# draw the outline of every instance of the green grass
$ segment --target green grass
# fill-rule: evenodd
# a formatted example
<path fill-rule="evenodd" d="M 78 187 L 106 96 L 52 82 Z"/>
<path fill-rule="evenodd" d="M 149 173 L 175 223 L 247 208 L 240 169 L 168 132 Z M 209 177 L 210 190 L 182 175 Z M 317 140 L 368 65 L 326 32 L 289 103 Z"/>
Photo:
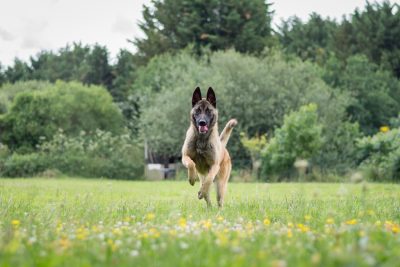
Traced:
<path fill-rule="evenodd" d="M 204 201 L 197 200 L 198 183 L 194 188 L 186 182 L 141 182 L 70 179 L 0 179 L 0 266 L 101 266 L 105 265 L 124 266 L 378 266 L 398 266 L 400 259 L 400 186 L 393 184 L 303 184 L 296 183 L 278 184 L 249 184 L 235 183 L 229 184 L 225 207 L 221 211 L 216 206 L 215 195 L 213 191 L 213 208 L 207 209 Z"/>

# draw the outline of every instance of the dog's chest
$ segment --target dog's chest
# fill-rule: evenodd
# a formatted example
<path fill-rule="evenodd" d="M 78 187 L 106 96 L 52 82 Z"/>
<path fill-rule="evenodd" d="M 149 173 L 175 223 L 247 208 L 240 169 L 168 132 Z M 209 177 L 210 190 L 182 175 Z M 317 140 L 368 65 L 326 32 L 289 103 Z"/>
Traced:
<path fill-rule="evenodd" d="M 199 173 L 205 173 L 207 172 L 214 161 L 215 148 L 214 147 L 211 143 L 207 142 L 202 142 L 202 140 L 196 140 L 192 145 L 191 157 L 194 161 L 196 165 L 196 169 L 197 169 Z"/>
<path fill-rule="evenodd" d="M 196 140 L 195 145 L 195 150 L 197 155 L 207 157 L 213 153 L 214 149 L 211 143 L 202 141 L 203 140 Z"/>

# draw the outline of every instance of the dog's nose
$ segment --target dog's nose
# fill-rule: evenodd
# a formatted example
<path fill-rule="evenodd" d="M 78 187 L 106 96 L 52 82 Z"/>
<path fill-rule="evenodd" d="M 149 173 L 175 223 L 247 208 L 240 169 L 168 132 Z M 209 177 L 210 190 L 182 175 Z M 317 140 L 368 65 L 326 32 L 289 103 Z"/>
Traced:
<path fill-rule="evenodd" d="M 199 126 L 206 126 L 206 121 L 204 120 L 200 120 L 199 122 Z"/>

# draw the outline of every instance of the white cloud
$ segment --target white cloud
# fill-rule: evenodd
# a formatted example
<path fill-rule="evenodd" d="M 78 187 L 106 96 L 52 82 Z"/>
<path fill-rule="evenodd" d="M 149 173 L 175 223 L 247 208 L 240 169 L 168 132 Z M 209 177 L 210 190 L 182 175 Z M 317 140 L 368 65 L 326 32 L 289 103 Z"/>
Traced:
<path fill-rule="evenodd" d="M 5 41 L 13 41 L 15 38 L 15 36 L 6 30 L 2 28 L 0 28 L 0 39 L 4 40 Z"/>
<path fill-rule="evenodd" d="M 134 22 L 130 19 L 119 16 L 118 16 L 112 26 L 111 30 L 114 32 L 123 34 L 134 35 L 135 33 L 135 26 Z"/>

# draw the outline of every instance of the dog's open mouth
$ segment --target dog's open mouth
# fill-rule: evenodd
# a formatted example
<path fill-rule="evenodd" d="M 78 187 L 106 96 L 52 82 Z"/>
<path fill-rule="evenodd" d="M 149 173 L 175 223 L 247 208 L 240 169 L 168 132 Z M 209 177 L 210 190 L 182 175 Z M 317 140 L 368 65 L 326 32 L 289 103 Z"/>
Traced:
<path fill-rule="evenodd" d="M 208 132 L 208 126 L 206 125 L 204 126 L 199 126 L 199 132 L 203 134 Z"/>

